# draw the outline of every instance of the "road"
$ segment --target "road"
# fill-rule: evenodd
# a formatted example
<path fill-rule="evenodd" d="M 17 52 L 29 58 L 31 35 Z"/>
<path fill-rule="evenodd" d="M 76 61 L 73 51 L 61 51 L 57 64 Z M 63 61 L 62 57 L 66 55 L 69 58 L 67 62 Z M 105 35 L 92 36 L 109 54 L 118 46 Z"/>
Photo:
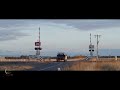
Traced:
<path fill-rule="evenodd" d="M 40 71 L 57 71 L 59 67 L 62 71 L 63 69 L 63 68 L 71 65 L 75 62 L 77 61 L 72 61 L 64 62 L 60 61 L 62 62 L 52 62 L 45 64 L 46 63 L 42 64 L 41 64 L 32 69 L 33 71 L 37 71 L 35 70 Z"/>
<path fill-rule="evenodd" d="M 65 67 L 66 67 L 70 66 L 79 62 L 86 61 L 90 59 L 91 58 L 86 58 L 82 60 L 69 60 L 66 62 L 60 61 L 62 62 L 52 62 L 46 63 L 42 63 L 38 65 L 36 65 L 36 67 L 31 70 L 35 71 L 58 71 L 58 69 L 59 67 L 61 72 Z"/>
<path fill-rule="evenodd" d="M 27 71 L 58 71 L 58 69 L 59 67 L 61 71 L 64 70 L 65 67 L 68 67 L 76 63 L 89 60 L 91 58 L 85 58 L 87 59 L 79 60 L 69 60 L 66 62 L 63 61 L 59 62 L 54 61 L 48 62 L 0 62 L 0 66 L 7 65 L 12 65 L 10 66 L 15 65 L 17 66 L 28 65 L 33 67 L 30 69 L 24 70 Z"/>

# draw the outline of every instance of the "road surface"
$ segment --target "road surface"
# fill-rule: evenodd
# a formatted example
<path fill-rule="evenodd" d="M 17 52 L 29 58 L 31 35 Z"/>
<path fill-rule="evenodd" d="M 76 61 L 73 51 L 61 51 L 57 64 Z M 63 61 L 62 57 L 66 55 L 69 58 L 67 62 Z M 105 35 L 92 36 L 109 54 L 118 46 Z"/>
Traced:
<path fill-rule="evenodd" d="M 43 67 L 42 65 L 35 68 L 32 70 L 45 71 L 56 71 L 60 70 L 60 71 L 64 70 L 65 67 L 73 66 L 72 65 L 77 63 L 80 62 L 89 60 L 91 58 L 85 58 L 87 59 L 79 60 L 69 60 L 66 62 L 60 61 L 62 62 L 51 62 L 47 64 L 43 64 Z"/>

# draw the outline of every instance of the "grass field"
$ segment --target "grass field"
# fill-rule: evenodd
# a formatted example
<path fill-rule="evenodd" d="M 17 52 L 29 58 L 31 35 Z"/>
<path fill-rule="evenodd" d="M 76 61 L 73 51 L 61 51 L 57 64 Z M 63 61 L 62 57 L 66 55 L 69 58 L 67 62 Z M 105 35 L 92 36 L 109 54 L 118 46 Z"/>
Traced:
<path fill-rule="evenodd" d="M 64 70 L 77 71 L 120 71 L 120 60 L 117 60 L 117 61 L 113 59 L 99 59 L 97 62 L 96 59 L 91 59 L 93 60 L 89 61 L 78 62 L 71 66 L 69 66 L 65 68 L 64 69 Z"/>
<path fill-rule="evenodd" d="M 23 66 L 15 65 L 3 65 L 5 66 L 0 66 L 0 71 L 4 71 L 5 69 L 10 71 L 14 71 L 25 70 L 33 68 L 31 67 L 33 66 L 21 65 Z"/>

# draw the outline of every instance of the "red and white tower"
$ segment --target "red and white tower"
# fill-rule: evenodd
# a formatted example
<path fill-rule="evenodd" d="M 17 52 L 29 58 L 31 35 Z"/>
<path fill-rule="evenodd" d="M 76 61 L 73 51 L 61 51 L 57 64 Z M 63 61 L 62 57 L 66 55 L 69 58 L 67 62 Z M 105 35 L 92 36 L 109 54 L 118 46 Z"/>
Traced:
<path fill-rule="evenodd" d="M 37 42 L 35 42 L 35 44 L 36 56 L 39 57 L 40 55 L 40 50 L 41 50 L 43 49 L 39 46 L 41 46 L 40 37 L 40 26 L 39 29 L 39 38 Z"/>

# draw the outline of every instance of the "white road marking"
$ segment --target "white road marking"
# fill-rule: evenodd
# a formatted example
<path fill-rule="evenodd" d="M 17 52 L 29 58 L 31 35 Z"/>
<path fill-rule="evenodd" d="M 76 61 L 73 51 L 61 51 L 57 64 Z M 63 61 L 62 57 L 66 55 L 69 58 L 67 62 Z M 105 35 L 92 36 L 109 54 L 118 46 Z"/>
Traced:
<path fill-rule="evenodd" d="M 60 67 L 59 69 L 58 67 L 58 71 L 61 71 Z"/>
<path fill-rule="evenodd" d="M 52 66 L 41 69 L 39 70 L 43 70 L 54 67 L 58 65 L 63 64 L 64 63 L 59 63 L 59 64 Z"/>

